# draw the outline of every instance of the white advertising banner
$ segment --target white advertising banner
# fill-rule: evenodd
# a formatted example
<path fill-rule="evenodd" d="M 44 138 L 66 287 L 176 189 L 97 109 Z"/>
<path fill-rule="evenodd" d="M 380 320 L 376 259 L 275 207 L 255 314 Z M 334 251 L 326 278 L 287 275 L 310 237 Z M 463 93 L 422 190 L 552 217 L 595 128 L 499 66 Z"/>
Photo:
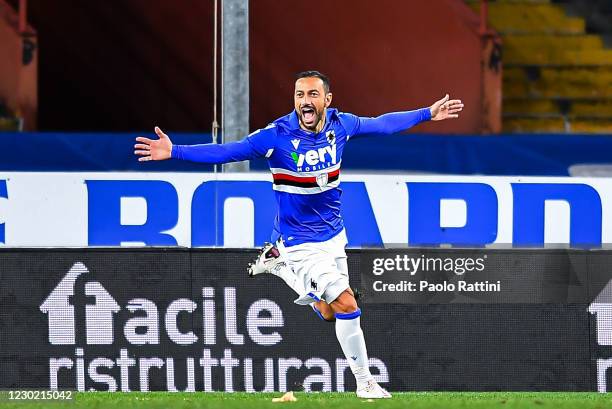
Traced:
<path fill-rule="evenodd" d="M 266 173 L 230 174 L 194 173 L 0 173 L 0 246 L 49 247 L 118 246 L 252 247 L 260 245 L 270 238 L 276 206 L 271 177 Z M 539 246 L 550 243 L 589 247 L 612 242 L 612 178 L 487 177 L 342 174 L 342 209 L 350 247 L 409 245 L 469 245 L 512 244 L 516 246 Z"/>

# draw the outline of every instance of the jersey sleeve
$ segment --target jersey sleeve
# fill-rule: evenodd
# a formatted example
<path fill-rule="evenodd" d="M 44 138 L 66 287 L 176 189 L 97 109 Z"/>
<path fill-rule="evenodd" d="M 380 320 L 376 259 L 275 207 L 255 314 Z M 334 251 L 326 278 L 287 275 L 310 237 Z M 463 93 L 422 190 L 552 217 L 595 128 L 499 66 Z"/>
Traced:
<path fill-rule="evenodd" d="M 219 164 L 242 161 L 269 156 L 275 147 L 277 134 L 275 126 L 273 124 L 265 128 L 255 131 L 240 141 L 221 144 L 177 145 L 173 145 L 172 150 L 172 158 L 177 159 L 210 164 Z"/>
<path fill-rule="evenodd" d="M 338 116 L 342 125 L 347 133 L 347 140 L 355 134 L 359 127 L 359 117 L 353 114 L 349 113 L 341 112 Z"/>
<path fill-rule="evenodd" d="M 429 108 L 423 108 L 418 110 L 388 113 L 374 118 L 366 117 L 360 117 L 350 114 L 343 114 L 345 118 L 345 128 L 348 132 L 349 138 L 367 135 L 386 135 L 398 133 L 406 130 L 420 123 L 431 119 L 431 112 Z"/>

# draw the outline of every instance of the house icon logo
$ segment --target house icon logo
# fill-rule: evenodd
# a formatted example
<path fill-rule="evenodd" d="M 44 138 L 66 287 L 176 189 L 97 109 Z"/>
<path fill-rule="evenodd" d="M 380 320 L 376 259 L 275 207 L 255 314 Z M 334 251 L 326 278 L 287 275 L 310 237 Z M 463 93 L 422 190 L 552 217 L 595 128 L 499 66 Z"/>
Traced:
<path fill-rule="evenodd" d="M 42 312 L 48 315 L 49 341 L 52 345 L 80 345 L 84 343 L 91 345 L 108 345 L 114 342 L 113 326 L 113 315 L 120 311 L 120 307 L 114 299 L 99 282 L 91 281 L 85 282 L 84 278 L 89 275 L 89 271 L 83 263 L 77 261 L 39 307 Z M 83 320 L 85 324 L 83 330 Z"/>

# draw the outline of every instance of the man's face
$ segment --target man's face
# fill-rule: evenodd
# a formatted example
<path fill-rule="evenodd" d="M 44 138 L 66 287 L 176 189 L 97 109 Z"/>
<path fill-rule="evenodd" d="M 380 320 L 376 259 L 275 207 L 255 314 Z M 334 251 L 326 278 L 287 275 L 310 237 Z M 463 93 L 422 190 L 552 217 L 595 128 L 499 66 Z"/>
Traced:
<path fill-rule="evenodd" d="M 330 105 L 332 97 L 331 93 L 325 93 L 324 84 L 322 80 L 316 77 L 299 78 L 295 84 L 294 101 L 295 109 L 299 118 L 302 128 L 312 131 L 320 131 L 317 127 L 322 121 L 324 117 L 326 108 Z"/>

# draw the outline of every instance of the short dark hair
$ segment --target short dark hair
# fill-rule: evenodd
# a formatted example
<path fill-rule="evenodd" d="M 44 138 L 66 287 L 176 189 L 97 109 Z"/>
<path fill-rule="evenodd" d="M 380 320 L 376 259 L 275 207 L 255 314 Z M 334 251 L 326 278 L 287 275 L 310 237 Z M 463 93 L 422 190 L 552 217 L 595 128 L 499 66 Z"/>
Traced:
<path fill-rule="evenodd" d="M 330 92 L 330 82 L 328 77 L 322 73 L 318 71 L 314 70 L 308 70 L 310 71 L 305 71 L 301 72 L 296 75 L 296 81 L 302 78 L 309 78 L 313 77 L 318 78 L 323 82 L 324 90 L 326 94 Z"/>

